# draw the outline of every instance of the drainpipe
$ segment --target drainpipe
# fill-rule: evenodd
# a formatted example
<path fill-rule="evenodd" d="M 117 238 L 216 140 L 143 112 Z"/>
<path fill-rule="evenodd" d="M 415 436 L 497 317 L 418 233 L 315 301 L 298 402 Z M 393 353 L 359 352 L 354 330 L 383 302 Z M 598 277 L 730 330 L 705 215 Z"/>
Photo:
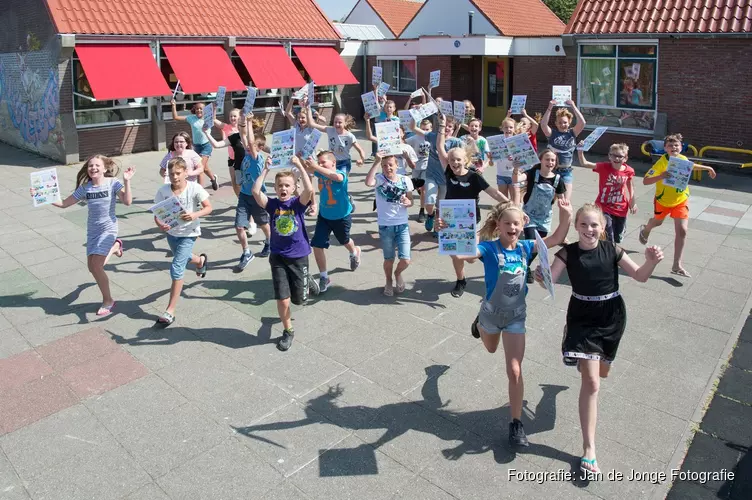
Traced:
<path fill-rule="evenodd" d="M 474 11 L 468 11 L 468 34 L 471 35 L 473 34 L 473 23 Z"/>
<path fill-rule="evenodd" d="M 364 94 L 368 92 L 368 58 L 367 60 L 368 52 L 368 41 L 362 41 L 362 45 L 363 55 L 362 54 L 363 62 L 363 71 L 362 90 L 361 94 Z"/>

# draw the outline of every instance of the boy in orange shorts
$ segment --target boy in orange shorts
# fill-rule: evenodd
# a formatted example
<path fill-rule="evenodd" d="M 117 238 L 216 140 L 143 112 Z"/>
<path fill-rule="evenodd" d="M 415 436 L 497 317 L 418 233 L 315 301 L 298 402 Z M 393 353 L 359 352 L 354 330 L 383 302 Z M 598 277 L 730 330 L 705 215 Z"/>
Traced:
<path fill-rule="evenodd" d="M 662 181 L 668 177 L 667 169 L 670 157 L 676 157 L 687 160 L 685 156 L 681 155 L 682 145 L 682 137 L 680 133 L 667 136 L 664 140 L 664 149 L 666 153 L 656 162 L 643 179 L 643 185 L 656 185 L 654 204 L 654 217 L 649 220 L 647 224 L 640 227 L 639 240 L 642 244 L 647 244 L 650 233 L 654 228 L 660 226 L 668 215 L 674 219 L 675 230 L 674 257 L 671 273 L 688 278 L 692 276 L 683 268 L 682 261 L 683 252 L 688 229 L 689 209 L 688 205 L 689 187 L 682 190 L 669 186 L 665 186 Z M 711 179 L 715 178 L 716 174 L 713 168 L 695 163 L 692 170 L 703 170 L 708 172 Z"/>

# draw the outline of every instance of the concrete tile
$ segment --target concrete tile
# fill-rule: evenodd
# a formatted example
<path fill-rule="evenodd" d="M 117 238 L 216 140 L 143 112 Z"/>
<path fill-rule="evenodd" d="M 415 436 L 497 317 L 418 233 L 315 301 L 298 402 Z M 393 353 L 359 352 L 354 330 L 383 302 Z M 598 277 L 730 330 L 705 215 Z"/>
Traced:
<path fill-rule="evenodd" d="M 83 399 L 94 395 L 98 395 L 145 376 L 149 373 L 148 369 L 133 358 L 130 354 L 123 350 L 116 350 L 76 366 L 67 369 L 60 374 L 61 378 L 66 381 L 77 396 Z"/>
<path fill-rule="evenodd" d="M 392 500 L 452 500 L 456 498 L 437 486 L 420 477 L 416 477 L 399 489 Z"/>
<path fill-rule="evenodd" d="M 693 219 L 698 217 L 708 207 L 713 204 L 716 200 L 711 199 L 697 196 L 692 196 L 691 203 L 689 203 L 690 217 Z"/>
<path fill-rule="evenodd" d="M 112 333 L 116 342 L 121 343 L 125 349 L 148 368 L 154 372 L 175 363 L 188 359 L 197 358 L 215 351 L 213 347 L 197 337 L 191 331 L 186 328 L 172 326 L 167 328 L 153 327 L 156 315 L 152 320 L 145 319 L 141 322 L 150 326 L 142 328 L 133 336 L 121 337 L 119 328 L 114 328 Z"/>
<path fill-rule="evenodd" d="M 160 487 L 154 483 L 148 483 L 147 485 L 125 497 L 124 500 L 171 500 Z"/>
<path fill-rule="evenodd" d="M 229 438 L 217 446 L 192 459 L 157 480 L 162 489 L 173 498 L 202 500 L 209 498 L 235 499 L 242 500 L 252 498 L 259 498 L 282 481 L 283 477 L 269 465 L 261 460 L 235 438 Z"/>
<path fill-rule="evenodd" d="M 7 324 L 5 329 L 0 330 L 0 338 L 4 339 L 0 345 L 0 360 L 10 357 L 32 348 L 31 346 L 24 337 L 1 316 L 0 317 L 0 323 Z"/>
<path fill-rule="evenodd" d="M 372 335 L 364 342 L 356 338 L 357 334 L 350 327 L 349 328 L 320 337 L 311 342 L 307 343 L 308 347 L 337 362 L 347 367 L 353 367 L 387 350 L 391 345 L 389 342 L 376 335 Z"/>
<path fill-rule="evenodd" d="M 307 500 L 310 498 L 307 496 L 289 480 L 286 480 L 275 487 L 263 496 L 263 500 Z"/>
<path fill-rule="evenodd" d="M 743 291 L 752 289 L 752 277 L 741 276 L 736 274 L 729 274 L 724 272 L 706 268 L 701 271 L 695 278 L 696 282 L 710 285 L 716 288 L 738 293 Z"/>
<path fill-rule="evenodd" d="M 85 265 L 75 259 L 68 258 L 55 261 L 54 263 L 46 262 L 30 265 L 26 267 L 27 270 L 38 278 L 42 279 L 59 274 L 75 270 L 79 271 L 88 269 Z"/>
<path fill-rule="evenodd" d="M 749 292 L 744 290 L 738 290 L 735 292 L 717 288 L 711 285 L 703 283 L 693 283 L 689 288 L 684 296 L 685 299 L 704 304 L 710 304 L 734 314 L 739 314 L 745 307 Z"/>
<path fill-rule="evenodd" d="M 379 355 L 357 366 L 353 371 L 396 393 L 404 395 L 412 390 L 425 379 L 425 367 L 433 365 L 429 360 L 412 353 L 400 347 L 393 347 Z"/>
<path fill-rule="evenodd" d="M 1 393 L 3 404 L 0 408 L 0 435 L 12 432 L 77 403 L 78 399 L 62 379 L 56 375 L 49 375 L 6 390 Z"/>
<path fill-rule="evenodd" d="M 80 309 L 72 309 L 72 311 L 61 315 L 52 314 L 42 315 L 36 320 L 19 324 L 16 328 L 32 346 L 43 346 L 65 338 L 91 328 L 87 315 L 87 311 Z"/>
<path fill-rule="evenodd" d="M 76 366 L 92 359 L 100 357 L 118 349 L 118 345 L 99 328 L 91 328 L 59 340 L 39 347 L 36 352 L 56 371 L 61 371 Z"/>
<path fill-rule="evenodd" d="M 731 225 L 721 223 L 714 221 L 703 220 L 699 219 L 690 219 L 689 224 L 690 234 L 696 229 L 713 233 L 720 235 L 729 235 L 734 226 L 733 224 Z M 733 222 L 736 224 L 737 220 Z"/>
<path fill-rule="evenodd" d="M 751 208 L 749 204 L 736 203 L 720 200 L 715 200 L 711 205 L 715 207 L 718 207 L 726 209 L 738 211 L 745 212 Z M 693 201 L 694 203 L 694 196 Z"/>
<path fill-rule="evenodd" d="M 299 344 L 271 361 L 259 369 L 260 374 L 288 393 L 296 397 L 300 397 L 310 392 L 317 387 L 347 370 L 345 366 L 306 346 Z"/>
<path fill-rule="evenodd" d="M 69 258 L 69 255 L 63 250 L 55 246 L 50 246 L 50 247 L 16 255 L 15 259 L 24 266 L 32 266 L 49 262 L 53 262 L 53 265 L 57 265 L 57 262 Z"/>
<path fill-rule="evenodd" d="M 2 452 L 0 452 L 0 491 L 4 500 L 26 500 L 30 499 L 26 490 L 22 482 L 16 473 L 11 464 Z"/>
<path fill-rule="evenodd" d="M 0 393 L 20 386 L 31 381 L 42 379 L 44 377 L 51 374 L 53 370 L 37 352 L 30 350 L 0 361 Z"/>

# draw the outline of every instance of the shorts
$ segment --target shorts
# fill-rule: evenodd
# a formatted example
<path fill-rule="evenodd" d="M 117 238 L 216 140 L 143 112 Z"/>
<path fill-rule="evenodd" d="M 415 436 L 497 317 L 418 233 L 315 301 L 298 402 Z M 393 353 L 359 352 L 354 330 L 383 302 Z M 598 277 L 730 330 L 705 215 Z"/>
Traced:
<path fill-rule="evenodd" d="M 185 270 L 188 263 L 192 257 L 192 251 L 197 238 L 195 237 L 178 237 L 167 234 L 166 236 L 168 244 L 173 254 L 173 258 L 170 269 L 170 276 L 173 281 L 183 280 Z"/>
<path fill-rule="evenodd" d="M 415 190 L 422 189 L 420 188 L 424 187 L 425 183 L 426 182 L 424 178 L 412 178 L 411 181 Z"/>
<path fill-rule="evenodd" d="M 192 148 L 199 156 L 203 156 L 210 157 L 212 153 L 212 145 L 208 142 L 202 144 L 198 144 L 194 143 Z"/>
<path fill-rule="evenodd" d="M 240 192 L 238 198 L 238 202 L 236 210 L 235 225 L 236 228 L 248 228 L 250 219 L 252 216 L 256 225 L 262 225 L 269 224 L 269 213 L 264 209 L 259 206 L 254 197 Z"/>
<path fill-rule="evenodd" d="M 571 166 L 566 166 L 564 167 L 559 167 L 554 169 L 554 173 L 559 174 L 561 181 L 565 184 L 572 184 L 573 180 L 573 172 Z"/>
<path fill-rule="evenodd" d="M 482 304 L 478 317 L 478 324 L 487 334 L 499 334 L 503 332 L 514 334 L 524 334 L 526 330 L 525 326 L 526 316 L 526 306 L 524 305 L 512 310 L 505 310 L 497 308 L 484 300 Z"/>
<path fill-rule="evenodd" d="M 427 179 L 425 185 L 425 203 L 428 205 L 436 205 L 438 201 L 445 198 L 447 189 L 447 185 L 440 185 L 433 180 Z"/>
<path fill-rule="evenodd" d="M 277 254 L 273 253 L 269 255 L 275 300 L 284 300 L 290 298 L 292 303 L 296 305 L 302 305 L 308 300 L 308 285 L 309 277 L 308 256 L 297 258 L 290 258 Z"/>
<path fill-rule="evenodd" d="M 621 243 L 626 229 L 627 221 L 627 217 L 618 216 L 603 212 L 606 222 L 606 226 L 605 231 L 607 240 L 616 243 Z"/>
<path fill-rule="evenodd" d="M 689 215 L 688 200 L 685 200 L 681 203 L 672 207 L 666 207 L 662 205 L 656 200 L 654 200 L 654 218 L 658 220 L 662 220 L 669 216 L 674 219 L 688 219 Z"/>
<path fill-rule="evenodd" d="M 379 226 L 379 236 L 383 250 L 384 260 L 395 260 L 395 249 L 400 260 L 409 260 L 411 256 L 411 246 L 410 233 L 408 224 L 402 224 L 391 226 Z"/>
<path fill-rule="evenodd" d="M 519 187 L 521 183 L 514 183 L 511 176 L 505 176 L 497 175 L 496 178 L 497 185 L 511 185 L 514 187 Z"/>
<path fill-rule="evenodd" d="M 343 159 L 341 160 L 337 160 L 336 163 L 336 169 L 339 170 L 343 170 L 349 175 L 350 172 L 352 167 L 352 163 L 351 159 Z"/>
<path fill-rule="evenodd" d="M 318 215 L 314 232 L 311 242 L 312 247 L 325 249 L 329 248 L 329 237 L 333 232 L 337 240 L 341 245 L 345 245 L 350 241 L 351 215 L 346 216 L 345 218 L 334 220 L 330 220 Z"/>
<path fill-rule="evenodd" d="M 228 158 L 228 167 L 230 167 L 234 168 L 235 164 L 235 162 L 233 158 Z"/>

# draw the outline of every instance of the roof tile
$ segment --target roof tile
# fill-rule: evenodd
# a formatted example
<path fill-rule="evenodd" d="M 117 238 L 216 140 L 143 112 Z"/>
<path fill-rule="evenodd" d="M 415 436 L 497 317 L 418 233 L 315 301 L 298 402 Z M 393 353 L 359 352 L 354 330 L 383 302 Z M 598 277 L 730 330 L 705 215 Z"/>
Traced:
<path fill-rule="evenodd" d="M 610 34 L 625 33 L 630 34 L 649 33 L 749 33 L 752 29 L 752 0 L 598 0 L 580 0 L 566 28 L 566 34 Z M 594 22 L 593 12 L 597 14 L 598 22 Z"/>
<path fill-rule="evenodd" d="M 208 36 L 235 36 L 239 37 L 320 40 L 337 40 L 341 37 L 317 5 L 315 0 L 220 0 L 212 5 L 212 9 L 207 10 L 205 2 L 198 0 L 46 0 L 54 22 L 59 33 L 118 35 Z M 184 20 L 168 21 L 167 16 L 175 12 L 202 12 L 202 17 L 194 22 Z"/>
<path fill-rule="evenodd" d="M 395 37 L 399 37 L 410 22 L 421 8 L 423 3 L 419 1 L 409 0 L 366 0 L 367 2 L 381 19 Z"/>

